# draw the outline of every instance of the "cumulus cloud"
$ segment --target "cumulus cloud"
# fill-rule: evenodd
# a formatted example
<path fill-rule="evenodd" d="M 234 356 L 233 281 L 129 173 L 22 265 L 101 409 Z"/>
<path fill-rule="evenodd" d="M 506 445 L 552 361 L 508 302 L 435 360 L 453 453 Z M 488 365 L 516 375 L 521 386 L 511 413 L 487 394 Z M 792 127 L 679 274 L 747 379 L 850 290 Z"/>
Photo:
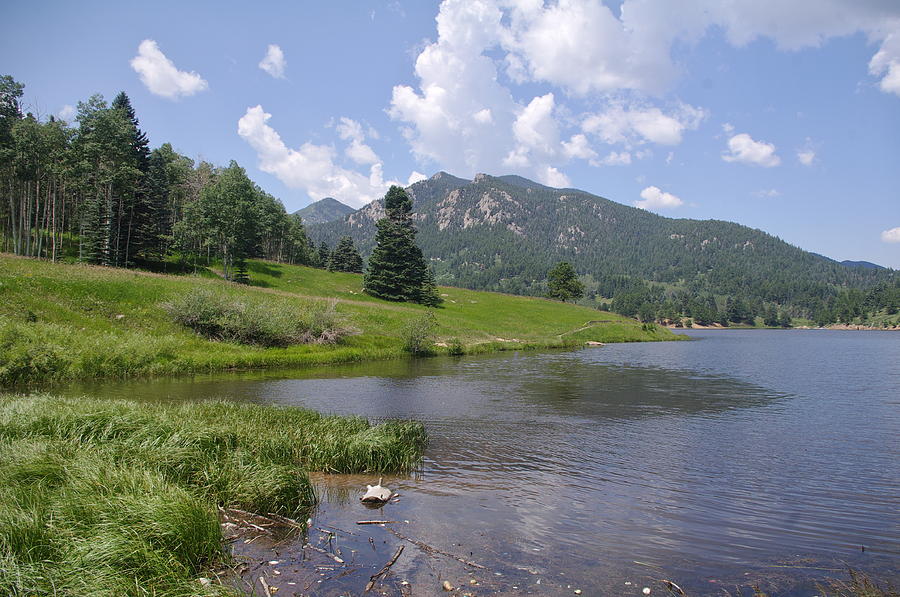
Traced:
<path fill-rule="evenodd" d="M 550 187 L 561 188 L 569 187 L 571 183 L 568 177 L 554 167 L 550 166 L 545 166 L 540 173 L 540 182 Z"/>
<path fill-rule="evenodd" d="M 881 234 L 881 238 L 883 242 L 890 243 L 900 243 L 900 227 L 896 227 L 891 229 L 883 231 Z"/>
<path fill-rule="evenodd" d="M 170 59 L 165 56 L 154 40 L 147 39 L 141 42 L 138 49 L 138 53 L 130 62 L 132 69 L 138 73 L 141 80 L 151 93 L 171 99 L 176 99 L 182 96 L 190 96 L 207 89 L 208 84 L 198 73 L 178 70 Z"/>
<path fill-rule="evenodd" d="M 775 154 L 776 149 L 773 144 L 753 140 L 749 134 L 743 133 L 731 137 L 728 141 L 728 152 L 723 152 L 722 159 L 727 162 L 737 162 L 767 167 L 773 167 L 780 164 L 780 158 Z"/>
<path fill-rule="evenodd" d="M 586 136 L 583 134 L 576 134 L 571 136 L 570 140 L 562 143 L 563 147 L 563 151 L 567 157 L 572 158 L 584 159 L 589 160 L 597 157 L 597 153 L 591 148 Z"/>
<path fill-rule="evenodd" d="M 815 151 L 809 149 L 803 150 L 797 152 L 797 157 L 801 164 L 808 166 L 812 165 L 815 161 L 816 155 Z"/>
<path fill-rule="evenodd" d="M 410 186 L 414 184 L 423 180 L 427 180 L 428 176 L 424 174 L 417 171 L 413 171 L 408 178 L 407 182 L 407 186 Z"/>
<path fill-rule="evenodd" d="M 672 209 L 682 206 L 683 202 L 680 198 L 670 193 L 663 191 L 655 186 L 649 186 L 642 190 L 640 194 L 642 200 L 635 201 L 634 205 L 640 208 L 649 210 Z"/>
<path fill-rule="evenodd" d="M 382 196 L 392 184 L 401 184 L 395 181 L 384 181 L 381 162 L 372 164 L 368 176 L 342 167 L 335 163 L 336 154 L 333 148 L 306 142 L 298 149 L 288 148 L 278 133 L 267 123 L 271 116 L 259 105 L 248 109 L 238 122 L 238 133 L 257 152 L 260 170 L 274 175 L 288 187 L 305 190 L 311 198 L 316 200 L 330 196 L 354 207 L 359 207 Z"/>
<path fill-rule="evenodd" d="M 65 104 L 57 113 L 57 117 L 62 120 L 67 122 L 71 122 L 76 116 L 77 112 L 76 108 L 71 105 Z"/>
<path fill-rule="evenodd" d="M 760 37 L 770 38 L 780 49 L 791 50 L 819 46 L 829 39 L 861 31 L 882 45 L 869 64 L 870 74 L 881 77 L 880 88 L 887 92 L 900 94 L 900 4 L 888 1 L 858 2 L 854 0 L 810 0 L 743 2 L 722 2 L 718 0 L 696 0 L 676 3 L 669 0 L 624 0 L 617 15 L 600 0 L 560 0 L 556 3 L 530 2 L 511 2 L 502 44 L 508 54 L 505 61 L 509 75 L 519 81 L 543 81 L 566 88 L 573 93 L 606 92 L 624 89 L 658 93 L 670 87 L 681 72 L 671 58 L 673 45 L 679 42 L 695 43 L 714 27 L 722 30 L 730 44 L 741 47 Z"/>
<path fill-rule="evenodd" d="M 380 161 L 378 157 L 370 146 L 365 143 L 365 134 L 360 123 L 349 118 L 345 117 L 341 117 L 339 122 L 336 126 L 337 133 L 341 139 L 351 141 L 345 151 L 345 153 L 349 158 L 358 164 L 363 165 L 370 165 Z"/>
<path fill-rule="evenodd" d="M 671 114 L 664 114 L 659 108 L 651 107 L 626 106 L 620 103 L 614 103 L 602 112 L 588 115 L 582 123 L 582 129 L 586 132 L 597 136 L 606 143 L 611 144 L 623 143 L 629 146 L 647 142 L 665 145 L 676 145 L 681 143 L 684 131 L 697 128 L 706 115 L 705 110 L 681 103 Z"/>
<path fill-rule="evenodd" d="M 283 52 L 279 46 L 275 44 L 269 44 L 267 50 L 265 57 L 259 62 L 258 66 L 274 78 L 284 78 L 284 74 L 286 67 L 286 61 Z"/>
<path fill-rule="evenodd" d="M 778 190 L 773 188 L 774 189 L 762 189 L 754 192 L 753 195 L 757 197 L 764 198 L 772 198 L 780 196 L 782 194 Z"/>
<path fill-rule="evenodd" d="M 594 165 L 618 166 L 623 165 L 630 165 L 632 161 L 632 156 L 630 152 L 616 152 L 611 152 L 601 160 L 593 162 Z"/>

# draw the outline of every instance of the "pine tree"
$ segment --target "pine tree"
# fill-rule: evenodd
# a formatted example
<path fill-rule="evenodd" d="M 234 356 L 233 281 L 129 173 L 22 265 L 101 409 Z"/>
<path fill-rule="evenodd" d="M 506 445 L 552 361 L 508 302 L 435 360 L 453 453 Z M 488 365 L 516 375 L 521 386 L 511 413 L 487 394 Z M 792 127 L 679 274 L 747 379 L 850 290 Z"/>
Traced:
<path fill-rule="evenodd" d="M 423 285 L 426 281 L 427 267 L 421 250 L 415 242 L 416 231 L 411 219 L 412 201 L 406 191 L 397 186 L 392 186 L 386 195 L 384 201 L 386 216 L 377 222 L 376 244 L 370 257 L 368 268 L 364 281 L 364 290 L 369 294 L 383 299 L 396 301 L 419 302 L 423 301 Z"/>
<path fill-rule="evenodd" d="M 425 277 L 420 289 L 420 297 L 418 302 L 426 306 L 433 307 L 438 307 L 444 302 L 438 291 L 434 274 L 431 268 L 426 268 Z"/>
<path fill-rule="evenodd" d="M 328 245 L 325 241 L 322 241 L 318 249 L 317 255 L 318 261 L 317 267 L 327 268 L 327 265 L 330 258 L 331 253 L 330 249 Z"/>
<path fill-rule="evenodd" d="M 327 267 L 329 271 L 334 271 L 358 273 L 362 273 L 363 262 L 361 257 L 350 236 L 344 235 L 340 240 L 331 255 Z"/>

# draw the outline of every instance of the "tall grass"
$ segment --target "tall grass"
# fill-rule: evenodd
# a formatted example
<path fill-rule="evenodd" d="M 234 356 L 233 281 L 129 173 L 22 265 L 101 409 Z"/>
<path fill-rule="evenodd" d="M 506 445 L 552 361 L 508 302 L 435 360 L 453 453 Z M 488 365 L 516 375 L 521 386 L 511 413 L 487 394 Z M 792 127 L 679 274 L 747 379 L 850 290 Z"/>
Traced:
<path fill-rule="evenodd" d="M 305 469 L 339 472 L 402 471 L 417 465 L 426 440 L 421 424 L 395 421 L 372 427 L 365 419 L 325 416 L 307 410 L 218 402 L 163 406 L 81 399 L 61 399 L 43 396 L 0 396 L 0 595 L 205 595 L 224 591 L 221 587 L 204 587 L 195 580 L 207 567 L 226 558 L 215 506 L 304 517 L 316 500 Z"/>

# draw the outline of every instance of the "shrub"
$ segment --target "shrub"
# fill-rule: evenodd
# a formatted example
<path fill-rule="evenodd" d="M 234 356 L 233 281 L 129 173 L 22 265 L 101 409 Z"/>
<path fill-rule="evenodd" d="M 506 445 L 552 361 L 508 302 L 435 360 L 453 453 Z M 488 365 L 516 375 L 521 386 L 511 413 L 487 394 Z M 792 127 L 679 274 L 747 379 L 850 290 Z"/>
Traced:
<path fill-rule="evenodd" d="M 434 331 L 437 326 L 437 322 L 433 312 L 429 311 L 418 317 L 407 322 L 401 331 L 401 337 L 403 341 L 404 350 L 414 355 L 423 355 L 433 353 Z"/>
<path fill-rule="evenodd" d="M 295 344 L 312 343 L 335 343 L 347 334 L 350 330 L 343 327 L 333 304 L 316 304 L 306 313 L 298 314 L 288 305 L 276 301 L 264 302 L 253 300 L 242 300 L 206 290 L 198 290 L 181 296 L 169 303 L 163 305 L 174 321 L 210 339 L 267 347 L 284 347 Z"/>

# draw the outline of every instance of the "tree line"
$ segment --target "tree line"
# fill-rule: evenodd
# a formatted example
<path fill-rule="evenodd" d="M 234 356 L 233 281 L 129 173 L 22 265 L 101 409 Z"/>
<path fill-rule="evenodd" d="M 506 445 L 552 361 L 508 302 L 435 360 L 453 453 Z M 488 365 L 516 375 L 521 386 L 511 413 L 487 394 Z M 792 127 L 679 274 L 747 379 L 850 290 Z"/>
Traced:
<path fill-rule="evenodd" d="M 119 93 L 110 104 L 99 94 L 79 103 L 74 124 L 53 117 L 43 120 L 22 111 L 21 102 L 24 86 L 9 76 L 0 77 L 0 245 L 3 251 L 26 256 L 83 261 L 107 266 L 127 267 L 220 260 L 228 280 L 246 279 L 246 260 L 255 256 L 280 262 L 327 266 L 309 241 L 301 217 L 287 213 L 281 202 L 254 184 L 233 160 L 227 167 L 217 167 L 204 161 L 197 162 L 175 151 L 168 142 L 152 149 L 126 93 Z"/>

